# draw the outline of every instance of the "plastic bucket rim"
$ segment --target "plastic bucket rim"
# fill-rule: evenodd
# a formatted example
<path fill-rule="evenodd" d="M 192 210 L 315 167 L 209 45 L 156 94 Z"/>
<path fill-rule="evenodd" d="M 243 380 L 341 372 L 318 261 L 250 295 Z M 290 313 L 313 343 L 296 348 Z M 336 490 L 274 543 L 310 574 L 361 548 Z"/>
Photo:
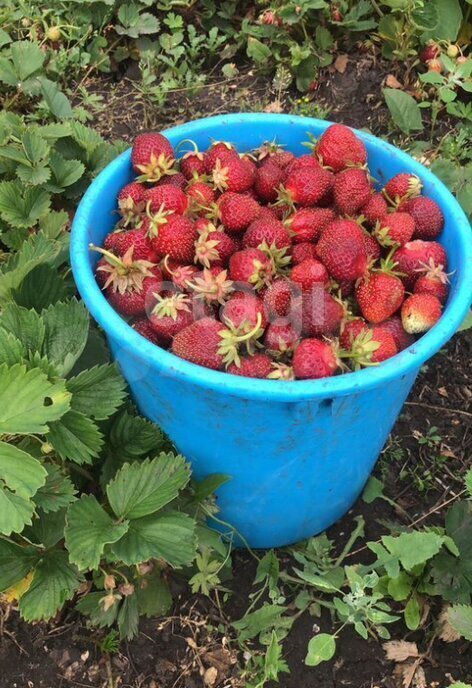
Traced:
<path fill-rule="evenodd" d="M 150 342 L 139 334 L 110 306 L 97 284 L 90 264 L 87 231 L 92 203 L 102 192 L 107 180 L 113 177 L 116 170 L 130 160 L 131 148 L 124 151 L 103 169 L 88 188 L 77 209 L 72 226 L 70 251 L 73 275 L 79 292 L 91 314 L 108 336 L 163 373 L 186 380 L 199 386 L 246 398 L 266 398 L 274 401 L 293 402 L 305 399 L 334 397 L 358 393 L 388 382 L 395 378 L 417 372 L 422 364 L 431 357 L 450 339 L 462 322 L 469 308 L 472 291 L 472 242 L 469 222 L 462 209 L 444 184 L 428 169 L 405 152 L 368 133 L 353 129 L 368 144 L 391 151 L 421 178 L 431 182 L 454 214 L 455 228 L 462 250 L 461 262 L 470 264 L 470 269 L 464 269 L 439 322 L 411 346 L 380 365 L 352 373 L 318 380 L 276 381 L 240 377 L 202 367 L 184 360 Z M 252 121 L 262 123 L 269 118 L 284 124 L 294 122 L 308 129 L 313 122 L 325 129 L 333 122 L 283 114 L 239 113 L 198 119 L 166 130 L 186 138 L 203 125 L 228 125 Z"/>

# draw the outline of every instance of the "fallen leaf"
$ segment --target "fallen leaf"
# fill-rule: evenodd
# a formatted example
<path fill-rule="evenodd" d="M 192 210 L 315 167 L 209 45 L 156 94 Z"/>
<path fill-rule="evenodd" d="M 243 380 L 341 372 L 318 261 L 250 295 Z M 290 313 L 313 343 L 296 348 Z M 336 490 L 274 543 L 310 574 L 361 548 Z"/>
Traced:
<path fill-rule="evenodd" d="M 449 623 L 448 616 L 449 605 L 445 605 L 442 610 L 439 616 L 438 620 L 439 630 L 439 638 L 445 642 L 450 643 L 455 642 L 459 640 L 461 636 L 451 624 Z"/>
<path fill-rule="evenodd" d="M 342 74 L 346 71 L 347 66 L 348 62 L 348 55 L 346 54 L 340 54 L 342 55 L 338 55 L 334 63 L 334 66 L 335 70 Z"/>
<path fill-rule="evenodd" d="M 394 75 L 390 74 L 386 77 L 385 85 L 390 88 L 398 89 L 402 89 L 403 87 L 402 85 L 397 79 Z"/>
<path fill-rule="evenodd" d="M 444 397 L 448 397 L 448 393 L 446 388 L 445 387 L 441 387 L 437 390 L 440 395 Z"/>
<path fill-rule="evenodd" d="M 415 661 L 411 661 L 400 663 L 395 666 L 394 674 L 399 684 L 404 688 L 410 688 L 417 669 L 417 660 Z"/>
<path fill-rule="evenodd" d="M 409 658 L 415 658 L 419 655 L 416 643 L 402 640 L 393 640 L 384 643 L 383 647 L 387 657 L 389 660 L 397 662 L 403 662 Z"/>
<path fill-rule="evenodd" d="M 418 666 L 416 669 L 413 680 L 413 684 L 415 688 L 427 688 L 427 685 L 426 678 L 424 670 L 422 666 Z"/>
<path fill-rule="evenodd" d="M 279 113 L 283 112 L 283 108 L 281 102 L 277 100 L 270 103 L 264 108 L 264 112 L 271 113 Z"/>
<path fill-rule="evenodd" d="M 211 687 L 215 685 L 216 681 L 217 681 L 218 673 L 217 669 L 214 667 L 209 667 L 205 672 L 203 678 L 204 684 Z"/>

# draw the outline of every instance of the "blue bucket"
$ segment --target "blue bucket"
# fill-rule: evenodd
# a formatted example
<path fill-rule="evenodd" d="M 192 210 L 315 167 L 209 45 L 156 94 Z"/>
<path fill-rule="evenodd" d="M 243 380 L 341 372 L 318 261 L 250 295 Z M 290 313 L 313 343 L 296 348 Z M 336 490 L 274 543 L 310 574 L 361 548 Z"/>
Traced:
<path fill-rule="evenodd" d="M 252 547 L 281 547 L 319 533 L 343 516 L 360 494 L 422 365 L 448 341 L 465 317 L 472 295 L 472 242 L 469 222 L 450 192 L 431 172 L 402 151 L 364 132 L 357 132 L 367 146 L 371 174 L 382 184 L 398 172 L 413 172 L 422 179 L 425 194 L 438 202 L 445 215 L 445 228 L 440 239 L 448 254 L 452 290 L 443 315 L 437 325 L 413 345 L 377 367 L 324 380 L 287 382 L 249 379 L 201 368 L 157 347 L 135 332 L 108 304 L 95 281 L 94 269 L 98 256 L 87 248 L 90 242 L 100 245 L 116 221 L 117 191 L 133 178 L 129 149 L 108 165 L 89 187 L 78 208 L 72 228 L 71 259 L 76 285 L 90 312 L 105 332 L 114 357 L 118 362 L 141 412 L 164 429 L 181 453 L 191 461 L 195 477 L 200 480 L 213 473 L 229 474 L 233 479 L 217 491 L 221 518 L 234 526 Z M 248 150 L 274 138 L 296 154 L 307 152 L 302 145 L 310 133 L 318 137 L 331 123 L 302 117 L 262 114 L 233 114 L 198 120 L 166 130 L 166 135 L 175 146 L 183 138 L 192 138 L 203 151 L 213 139 L 233 141 L 240 150 Z"/>

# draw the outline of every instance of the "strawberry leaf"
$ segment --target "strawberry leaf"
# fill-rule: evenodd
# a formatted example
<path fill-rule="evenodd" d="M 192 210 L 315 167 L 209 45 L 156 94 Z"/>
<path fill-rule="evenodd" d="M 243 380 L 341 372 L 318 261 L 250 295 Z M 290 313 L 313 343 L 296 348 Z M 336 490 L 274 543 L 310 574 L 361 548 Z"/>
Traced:
<path fill-rule="evenodd" d="M 179 455 L 161 453 L 160 455 L 152 460 L 147 459 L 141 463 L 125 464 L 118 472 L 115 477 L 107 486 L 107 494 L 111 507 L 117 516 L 123 518 L 138 519 L 153 513 L 165 506 L 178 496 L 179 491 L 186 486 L 190 478 L 190 469 L 184 458 Z"/>
<path fill-rule="evenodd" d="M 82 579 L 76 567 L 69 563 L 66 551 L 50 550 L 45 553 L 35 569 L 32 584 L 20 599 L 19 606 L 21 617 L 26 621 L 48 620 L 53 617 L 66 601 L 71 599 L 78 589 Z"/>
<path fill-rule="evenodd" d="M 72 408 L 98 420 L 104 420 L 113 414 L 122 403 L 126 395 L 126 382 L 120 373 L 116 364 L 106 365 L 96 366 L 82 372 L 77 376 L 69 379 L 66 384 L 69 391 L 73 394 L 71 404 Z"/>
<path fill-rule="evenodd" d="M 55 512 L 67 506 L 75 499 L 76 489 L 71 481 L 67 476 L 62 474 L 60 468 L 54 464 L 44 465 L 47 473 L 45 484 L 39 488 L 34 497 L 35 504 L 42 509 L 44 513 Z"/>
<path fill-rule="evenodd" d="M 42 315 L 46 328 L 44 347 L 44 353 L 50 362 L 55 366 L 58 375 L 65 376 L 70 371 L 84 349 L 87 340 L 89 327 L 89 317 L 85 305 L 74 298 L 69 301 L 56 303 L 43 310 Z"/>
<path fill-rule="evenodd" d="M 472 606 L 462 605 L 453 605 L 448 611 L 448 621 L 458 633 L 467 640 L 472 642 Z"/>
<path fill-rule="evenodd" d="M 24 547 L 4 539 L 0 539 L 0 592 L 3 592 L 23 579 L 33 568 L 38 558 L 38 553 L 36 549 L 32 547 Z"/>
<path fill-rule="evenodd" d="M 92 459 L 98 457 L 103 445 L 103 436 L 94 421 L 83 414 L 75 410 L 69 410 L 59 421 L 50 424 L 50 431 L 48 436 L 48 440 L 52 445 L 62 459 L 72 461 L 79 464 L 92 463 Z"/>
<path fill-rule="evenodd" d="M 65 531 L 65 540 L 71 562 L 77 565 L 80 570 L 92 570 L 98 568 L 106 545 L 117 541 L 124 536 L 128 529 L 129 525 L 128 521 L 121 521 L 113 520 L 100 505 L 93 495 L 82 495 L 80 499 L 70 505 L 67 512 L 67 521 Z"/>
<path fill-rule="evenodd" d="M 51 200 L 50 195 L 42 189 L 38 188 L 25 188 L 19 180 L 13 181 L 4 181 L 0 183 L 0 216 L 6 222 L 18 228 L 25 227 L 31 227 L 43 216 L 49 211 Z"/>
<path fill-rule="evenodd" d="M 19 364 L 9 367 L 3 364 L 0 368 L 0 434 L 45 434 L 48 430 L 48 424 L 60 418 L 65 414 L 69 407 L 71 395 L 66 389 L 62 380 L 52 384 L 43 372 L 36 367 L 28 371 L 24 365 Z"/>
<path fill-rule="evenodd" d="M 43 309 L 64 299 L 68 296 L 68 291 L 64 280 L 52 267 L 47 264 L 42 264 L 33 269 L 24 279 L 18 289 L 13 291 L 13 297 L 18 305 L 28 309 L 33 309 L 39 312 Z"/>
<path fill-rule="evenodd" d="M 196 551 L 195 521 L 186 514 L 175 512 L 169 512 L 161 516 L 152 515 L 130 521 L 127 533 L 110 548 L 116 560 L 121 561 L 128 565 L 134 565 L 155 558 L 162 558 L 171 565 L 177 567 L 190 564 L 195 557 Z"/>

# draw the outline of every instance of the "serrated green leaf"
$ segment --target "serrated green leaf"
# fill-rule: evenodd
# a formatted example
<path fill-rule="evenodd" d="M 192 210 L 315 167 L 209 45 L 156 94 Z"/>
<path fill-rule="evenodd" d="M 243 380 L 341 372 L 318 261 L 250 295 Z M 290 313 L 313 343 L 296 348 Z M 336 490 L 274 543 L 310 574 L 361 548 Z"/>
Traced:
<path fill-rule="evenodd" d="M 43 434 L 48 431 L 48 424 L 60 418 L 65 414 L 69 407 L 70 401 L 70 395 L 62 381 L 51 383 L 43 373 L 37 369 L 26 370 L 24 365 L 18 364 L 10 367 L 0 365 L 0 434 L 31 434 L 36 433 Z"/>
<path fill-rule="evenodd" d="M 45 484 L 47 474 L 46 471 L 39 461 L 20 449 L 14 445 L 6 442 L 0 441 L 0 484 L 3 482 L 12 490 L 22 497 L 29 498 L 33 497 L 39 488 Z"/>
<path fill-rule="evenodd" d="M 231 476 L 223 474 L 211 474 L 205 479 L 195 484 L 194 491 L 194 500 L 197 502 L 202 502 L 213 494 L 217 489 L 231 480 Z"/>
<path fill-rule="evenodd" d="M 449 552 L 441 551 L 434 559 L 432 563 L 432 569 L 435 585 L 438 592 L 445 600 L 452 602 L 465 603 L 469 604 L 472 600 L 472 502 L 465 500 L 456 503 L 447 511 L 445 522 L 447 535 L 452 538 L 459 551 L 459 556 L 452 556 Z"/>
<path fill-rule="evenodd" d="M 365 503 L 370 504 L 378 498 L 383 496 L 384 486 L 382 482 L 374 476 L 371 476 L 368 481 L 362 495 L 362 498 Z"/>
<path fill-rule="evenodd" d="M 22 343 L 12 334 L 6 331 L 2 328 L 0 328 L 0 364 L 5 364 L 8 366 L 12 366 L 23 361 L 27 354 L 26 350 Z"/>
<path fill-rule="evenodd" d="M 10 48 L 12 60 L 18 80 L 23 81 L 41 69 L 45 58 L 45 54 L 37 44 L 31 41 L 19 41 L 11 44 Z"/>
<path fill-rule="evenodd" d="M 280 620 L 283 614 L 287 611 L 287 607 L 279 605 L 266 603 L 255 611 L 246 614 L 239 620 L 233 622 L 233 626 L 238 632 L 238 640 L 243 643 L 252 638 L 258 636 L 260 632 L 268 630 L 280 624 Z"/>
<path fill-rule="evenodd" d="M 54 464 L 47 464 L 45 467 L 47 474 L 45 483 L 36 493 L 34 497 L 35 504 L 42 509 L 45 513 L 54 512 L 66 507 L 75 499 L 76 489 L 68 476 L 62 474 L 60 468 Z"/>
<path fill-rule="evenodd" d="M 422 130 L 423 126 L 421 112 L 415 99 L 405 92 L 397 89 L 384 88 L 383 93 L 394 122 L 403 132 L 408 134 L 412 131 Z"/>
<path fill-rule="evenodd" d="M 51 264 L 55 261 L 63 248 L 63 243 L 49 240 L 42 232 L 38 232 L 25 241 L 20 250 L 15 254 L 11 254 L 10 258 L 5 262 L 0 272 L 0 302 L 5 301 L 9 298 L 11 290 L 17 288 L 26 276 L 38 265 L 47 263 Z"/>
<path fill-rule="evenodd" d="M 53 512 L 46 513 L 40 509 L 37 510 L 37 514 L 33 519 L 31 525 L 25 528 L 22 535 L 27 538 L 29 542 L 42 548 L 50 549 L 63 539 L 64 535 L 66 509 L 62 508 Z"/>
<path fill-rule="evenodd" d="M 416 566 L 424 563 L 429 560 L 438 553 L 443 544 L 443 537 L 435 532 L 410 532 L 408 533 L 402 533 L 397 536 L 382 536 L 382 543 L 393 556 L 397 557 L 404 569 L 408 571 Z"/>
<path fill-rule="evenodd" d="M 67 211 L 63 210 L 61 211 L 50 211 L 47 215 L 40 218 L 39 223 L 40 228 L 44 234 L 49 239 L 56 239 L 64 230 L 67 224 L 70 220 Z"/>
<path fill-rule="evenodd" d="M 307 653 L 305 660 L 305 665 L 310 666 L 316 666 L 325 661 L 329 661 L 334 656 L 336 649 L 336 642 L 334 636 L 325 633 L 321 633 L 311 638 L 308 644 Z"/>
<path fill-rule="evenodd" d="M 85 149 L 88 153 L 92 153 L 103 141 L 102 137 L 94 130 L 76 121 L 71 121 L 71 133 L 72 137 L 81 148 Z"/>
<path fill-rule="evenodd" d="M 14 303 L 6 305 L 0 316 L 0 325 L 3 329 L 12 334 L 20 340 L 27 351 L 33 353 L 42 350 L 45 334 L 45 326 L 40 316 L 36 311 L 26 309 Z"/>
<path fill-rule="evenodd" d="M 50 179 L 51 171 L 46 162 L 40 162 L 30 166 L 22 165 L 18 165 L 16 172 L 18 178 L 27 185 L 34 187 L 43 185 Z"/>
<path fill-rule="evenodd" d="M 18 289 L 13 291 L 13 296 L 17 304 L 27 309 L 33 309 L 39 312 L 43 309 L 66 298 L 68 294 L 66 284 L 57 271 L 47 264 L 43 264 L 36 267 L 25 277 Z"/>
<path fill-rule="evenodd" d="M 87 340 L 84 350 L 71 371 L 71 375 L 77 375 L 84 370 L 91 368 L 96 365 L 101 365 L 110 362 L 110 353 L 103 335 L 93 323 L 91 323 Z"/>
<path fill-rule="evenodd" d="M 153 572 L 150 576 L 146 576 L 143 580 L 141 584 L 137 586 L 136 591 L 139 613 L 147 617 L 161 616 L 165 614 L 170 610 L 172 603 L 172 597 L 167 582 L 161 577 L 160 572 Z"/>
<path fill-rule="evenodd" d="M 247 56 L 254 60 L 258 64 L 262 64 L 266 62 L 272 56 L 272 52 L 270 48 L 255 37 L 249 36 L 247 43 Z"/>
<path fill-rule="evenodd" d="M 58 189 L 62 189 L 72 185 L 79 179 L 81 178 L 85 171 L 85 167 L 83 163 L 77 160 L 67 160 L 57 152 L 53 152 L 50 157 L 49 163 L 53 176 L 53 182 Z"/>
<path fill-rule="evenodd" d="M 67 97 L 59 88 L 56 83 L 44 77 L 39 77 L 40 82 L 41 94 L 52 114 L 59 119 L 68 119 L 73 117 L 73 112 L 72 107 Z"/>
<path fill-rule="evenodd" d="M 70 378 L 67 382 L 67 388 L 73 394 L 71 404 L 72 408 L 98 420 L 103 420 L 109 417 L 119 408 L 126 396 L 126 383 L 116 364 L 107 364 L 100 366 L 96 366 L 88 370 L 82 371 L 78 376 Z"/>
<path fill-rule="evenodd" d="M 161 453 L 160 455 L 152 460 L 147 459 L 141 463 L 126 464 L 119 470 L 115 477 L 107 486 L 107 495 L 111 506 L 116 515 L 123 518 L 137 519 L 157 511 L 177 497 L 180 490 L 186 486 L 190 478 L 190 468 L 183 457 L 179 455 Z"/>
<path fill-rule="evenodd" d="M 89 316 L 84 304 L 74 298 L 69 301 L 56 303 L 43 310 L 42 315 L 46 328 L 46 332 L 44 344 L 44 353 L 48 359 L 56 368 L 59 376 L 66 376 L 70 371 L 84 349 L 88 337 L 89 321 Z"/>
<path fill-rule="evenodd" d="M 129 526 L 128 521 L 120 522 L 112 519 L 100 505 L 93 495 L 82 495 L 80 499 L 71 504 L 67 511 L 65 534 L 65 541 L 71 562 L 77 565 L 80 570 L 94 570 L 98 568 L 106 545 L 114 543 L 125 535 Z"/>
<path fill-rule="evenodd" d="M 121 639 L 125 639 L 130 640 L 137 635 L 138 631 L 139 616 L 137 596 L 134 594 L 125 598 L 120 608 L 117 621 Z"/>
<path fill-rule="evenodd" d="M 25 578 L 34 567 L 39 556 L 37 550 L 32 547 L 24 547 L 6 540 L 0 539 L 0 592 L 3 592 Z"/>
<path fill-rule="evenodd" d="M 22 596 L 19 603 L 20 616 L 26 621 L 48 620 L 53 617 L 66 601 L 70 600 L 78 589 L 82 579 L 76 567 L 69 563 L 66 551 L 51 550 L 46 552 L 36 568 L 31 586 Z"/>
<path fill-rule="evenodd" d="M 130 520 L 128 532 L 110 548 L 116 558 L 128 565 L 134 565 L 155 558 L 161 558 L 165 560 L 171 565 L 177 567 L 190 564 L 195 557 L 196 549 L 195 521 L 185 514 L 176 512 L 169 512 L 161 516 L 156 514 L 137 519 Z"/>
<path fill-rule="evenodd" d="M 48 436 L 48 440 L 62 459 L 72 461 L 79 464 L 92 463 L 92 459 L 98 456 L 103 446 L 103 436 L 94 421 L 78 411 L 71 409 L 58 421 L 50 424 L 50 430 Z"/>
<path fill-rule="evenodd" d="M 30 499 L 17 494 L 9 489 L 0 482 L 0 533 L 8 536 L 12 533 L 17 533 L 21 532 L 26 524 L 31 524 L 34 511 L 34 505 Z"/>
<path fill-rule="evenodd" d="M 412 579 L 405 571 L 401 571 L 399 576 L 395 578 L 390 578 L 388 581 L 388 592 L 392 597 L 395 601 L 401 601 L 407 599 L 411 592 L 412 588 Z"/>
<path fill-rule="evenodd" d="M 81 598 L 76 605 L 76 609 L 81 613 L 89 617 L 92 624 L 99 628 L 109 627 L 116 621 L 119 609 L 119 604 L 116 604 L 104 611 L 103 605 L 99 601 L 105 597 L 105 592 L 92 592 Z"/>
<path fill-rule="evenodd" d="M 28 128 L 25 132 L 21 140 L 21 145 L 27 159 L 32 164 L 36 164 L 48 158 L 50 150 L 50 148 L 46 140 L 41 135 L 38 129 L 32 128 Z"/>
<path fill-rule="evenodd" d="M 160 448 L 163 441 L 162 433 L 156 425 L 139 416 L 133 416 L 125 412 L 118 417 L 113 426 L 110 435 L 110 440 L 115 450 L 126 456 L 133 457 L 146 456 Z"/>
<path fill-rule="evenodd" d="M 467 640 L 472 642 L 472 606 L 468 605 L 454 605 L 447 611 L 448 621 L 458 633 Z"/>
<path fill-rule="evenodd" d="M 4 181 L 0 183 L 0 215 L 4 221 L 16 227 L 29 227 L 34 226 L 38 219 L 47 213 L 49 209 L 51 201 L 50 195 L 45 191 L 39 188 L 25 188 L 23 184 L 19 181 Z"/>
<path fill-rule="evenodd" d="M 423 39 L 425 43 L 429 37 L 435 40 L 441 40 L 454 42 L 458 35 L 462 21 L 462 11 L 458 0 L 430 0 L 427 4 L 432 6 L 436 9 L 438 17 L 437 23 L 434 29 L 423 34 Z"/>
<path fill-rule="evenodd" d="M 4 29 L 0 29 L 0 48 L 4 47 L 4 46 L 9 44 L 11 42 L 11 38 L 9 35 Z"/>
<path fill-rule="evenodd" d="M 53 123 L 44 125 L 38 128 L 38 130 L 41 136 L 48 141 L 53 142 L 58 139 L 70 136 L 71 130 L 68 122 L 63 123 Z"/>

